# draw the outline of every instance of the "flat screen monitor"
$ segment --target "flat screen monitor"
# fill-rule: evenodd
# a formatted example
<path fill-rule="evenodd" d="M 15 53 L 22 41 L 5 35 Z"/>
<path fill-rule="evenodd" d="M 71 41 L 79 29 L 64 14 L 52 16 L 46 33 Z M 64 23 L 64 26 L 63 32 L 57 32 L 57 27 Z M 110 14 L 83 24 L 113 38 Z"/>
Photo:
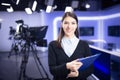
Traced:
<path fill-rule="evenodd" d="M 94 27 L 81 27 L 79 28 L 80 36 L 94 36 Z"/>
<path fill-rule="evenodd" d="M 49 26 L 42 26 L 38 27 L 31 27 L 29 28 L 31 37 L 33 38 L 31 39 L 39 40 L 45 38 L 48 27 Z"/>
<path fill-rule="evenodd" d="M 108 36 L 119 37 L 120 37 L 120 25 L 116 25 L 112 26 L 108 26 Z"/>

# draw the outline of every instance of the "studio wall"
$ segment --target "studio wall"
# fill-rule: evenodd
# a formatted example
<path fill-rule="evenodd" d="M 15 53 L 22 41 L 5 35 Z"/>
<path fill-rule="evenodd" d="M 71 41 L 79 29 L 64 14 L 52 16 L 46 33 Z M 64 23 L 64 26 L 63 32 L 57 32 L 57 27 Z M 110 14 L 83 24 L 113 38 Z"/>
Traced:
<path fill-rule="evenodd" d="M 48 43 L 58 37 L 55 36 L 58 35 L 58 28 L 60 27 L 61 21 L 60 21 L 63 14 L 64 14 L 64 11 L 55 11 L 51 13 L 45 13 L 44 11 L 42 12 L 38 12 L 40 13 L 34 12 L 33 14 L 29 15 L 24 12 L 15 12 L 11 13 L 5 12 L 0 12 L 0 21 L 1 25 L 0 34 L 1 39 L 0 42 L 0 52 L 9 51 L 10 51 L 11 45 L 12 43 L 13 42 L 8 39 L 9 37 L 9 27 L 12 26 L 15 28 L 16 28 L 16 24 L 15 21 L 19 19 L 23 19 L 25 24 L 29 25 L 29 27 L 40 26 L 48 25 L 48 31 L 47 31 L 45 39 L 47 39 L 47 44 L 50 44 Z M 119 11 L 120 6 L 118 6 L 107 10 L 101 11 L 95 11 L 91 12 L 87 11 L 86 12 L 76 11 L 75 12 L 79 18 L 79 27 L 83 26 L 84 27 L 89 26 L 93 26 L 95 31 L 93 36 L 81 36 L 80 39 L 89 40 L 103 40 L 107 42 L 115 42 L 116 45 L 117 43 L 117 48 L 119 48 L 120 50 L 120 42 L 119 44 L 120 37 L 112 37 L 107 35 L 107 29 L 109 25 L 120 25 L 119 20 L 120 22 L 120 9 Z M 118 16 L 113 18 L 105 19 L 101 19 L 101 16 L 106 16 L 114 14 L 117 14 L 118 12 Z M 58 19 L 59 17 L 60 19 Z"/>

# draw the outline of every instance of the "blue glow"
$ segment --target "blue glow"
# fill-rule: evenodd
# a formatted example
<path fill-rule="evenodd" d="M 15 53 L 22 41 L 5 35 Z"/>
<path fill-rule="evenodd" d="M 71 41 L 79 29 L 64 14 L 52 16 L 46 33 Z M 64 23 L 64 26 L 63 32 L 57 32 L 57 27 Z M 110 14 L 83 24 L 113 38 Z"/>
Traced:
<path fill-rule="evenodd" d="M 2 20 L 3 19 L 0 19 L 0 23 Z"/>
<path fill-rule="evenodd" d="M 108 67 L 108 69 L 104 66 L 99 63 L 95 62 L 97 63 L 94 63 L 94 66 L 104 73 L 106 74 L 110 74 L 110 71 Z"/>

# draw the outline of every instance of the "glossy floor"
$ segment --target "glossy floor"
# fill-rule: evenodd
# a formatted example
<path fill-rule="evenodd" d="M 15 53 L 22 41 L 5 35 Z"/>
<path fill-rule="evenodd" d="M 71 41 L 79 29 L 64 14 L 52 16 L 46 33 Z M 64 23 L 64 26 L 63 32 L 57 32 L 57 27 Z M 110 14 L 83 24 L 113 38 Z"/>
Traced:
<path fill-rule="evenodd" d="M 28 61 L 24 59 L 23 61 L 24 56 L 20 54 L 21 55 L 16 55 L 12 54 L 9 59 L 8 56 L 9 53 L 0 53 L 0 80 L 52 80 L 52 77 L 50 73 L 49 72 L 48 63 L 47 52 L 43 52 L 39 51 L 37 54 L 38 57 L 33 57 L 35 56 L 33 55 L 37 53 L 33 53 L 31 51 L 28 57 Z M 25 72 L 24 72 L 24 68 L 27 71 Z M 25 73 L 25 77 L 23 76 L 24 74 Z M 25 67 L 26 64 L 26 69 Z M 38 62 L 39 61 L 41 62 Z"/>

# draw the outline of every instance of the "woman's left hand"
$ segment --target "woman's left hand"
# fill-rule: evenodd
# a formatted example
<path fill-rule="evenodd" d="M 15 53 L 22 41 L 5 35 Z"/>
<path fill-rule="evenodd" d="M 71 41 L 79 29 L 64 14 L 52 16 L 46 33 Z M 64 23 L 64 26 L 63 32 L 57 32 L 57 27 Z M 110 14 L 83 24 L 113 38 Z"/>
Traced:
<path fill-rule="evenodd" d="M 79 73 L 78 69 L 77 71 L 71 71 L 68 75 L 67 77 L 78 77 Z"/>

